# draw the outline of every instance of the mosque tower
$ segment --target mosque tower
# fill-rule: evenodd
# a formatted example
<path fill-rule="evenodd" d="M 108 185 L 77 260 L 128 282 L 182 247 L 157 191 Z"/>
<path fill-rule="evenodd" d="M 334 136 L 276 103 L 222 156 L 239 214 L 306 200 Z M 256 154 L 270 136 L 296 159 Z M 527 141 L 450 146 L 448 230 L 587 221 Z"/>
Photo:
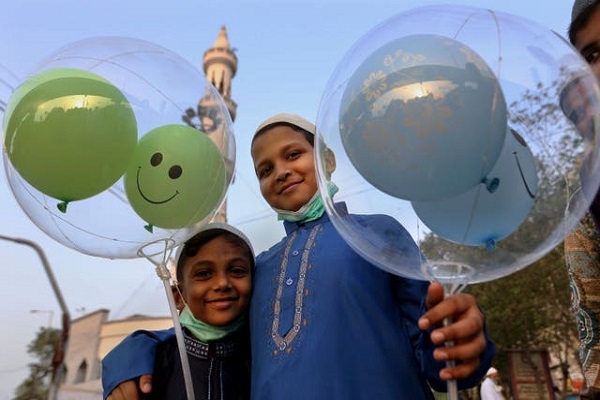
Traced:
<path fill-rule="evenodd" d="M 237 105 L 231 98 L 231 83 L 237 71 L 238 60 L 234 50 L 230 46 L 227 35 L 226 27 L 222 26 L 217 38 L 212 48 L 207 50 L 204 54 L 203 61 L 203 69 L 207 78 L 219 92 L 222 96 L 230 113 L 232 121 L 235 120 Z"/>
<path fill-rule="evenodd" d="M 205 51 L 203 58 L 203 69 L 206 77 L 220 93 L 227 107 L 232 121 L 235 121 L 237 105 L 231 97 L 231 83 L 237 71 L 238 60 L 234 50 L 230 46 L 225 25 L 222 26 L 217 38 L 211 48 Z M 182 118 L 189 125 L 204 132 L 222 149 L 229 146 L 236 147 L 232 140 L 227 140 L 223 126 L 219 122 L 214 111 L 217 106 L 214 97 L 207 93 L 199 100 L 196 110 L 188 108 Z M 227 222 L 226 205 L 224 203 L 213 221 Z M 232 176 L 234 169 L 234 162 L 226 160 L 226 165 L 228 176 Z M 235 148 L 232 153 L 235 154 Z"/>

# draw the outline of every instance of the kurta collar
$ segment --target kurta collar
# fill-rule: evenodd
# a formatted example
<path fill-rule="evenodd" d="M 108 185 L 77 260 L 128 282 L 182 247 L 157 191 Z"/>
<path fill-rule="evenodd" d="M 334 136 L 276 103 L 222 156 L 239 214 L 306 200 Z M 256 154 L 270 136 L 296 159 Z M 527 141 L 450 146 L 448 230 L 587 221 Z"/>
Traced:
<path fill-rule="evenodd" d="M 284 226 L 286 233 L 288 236 L 298 229 L 302 227 L 309 229 L 315 226 L 315 225 L 330 221 L 330 217 L 325 211 L 322 216 L 315 220 L 303 223 L 284 221 Z M 335 203 L 335 207 L 339 214 L 344 215 L 348 214 L 345 202 L 338 202 L 340 203 Z"/>

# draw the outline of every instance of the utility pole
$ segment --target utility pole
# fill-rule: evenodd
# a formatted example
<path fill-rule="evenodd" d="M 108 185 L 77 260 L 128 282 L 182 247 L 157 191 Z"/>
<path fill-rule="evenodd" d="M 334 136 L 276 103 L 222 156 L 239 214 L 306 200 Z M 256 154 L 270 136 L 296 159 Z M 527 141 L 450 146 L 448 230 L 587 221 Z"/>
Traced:
<path fill-rule="evenodd" d="M 0 240 L 4 240 L 28 246 L 34 249 L 40 258 L 49 281 L 62 311 L 62 330 L 58 341 L 55 346 L 54 356 L 52 362 L 52 377 L 49 390 L 48 400 L 56 400 L 58 390 L 64 371 L 63 365 L 64 357 L 67 347 L 71 320 L 69 312 L 50 265 L 42 248 L 36 243 L 30 240 L 20 238 L 16 238 L 0 235 Z"/>

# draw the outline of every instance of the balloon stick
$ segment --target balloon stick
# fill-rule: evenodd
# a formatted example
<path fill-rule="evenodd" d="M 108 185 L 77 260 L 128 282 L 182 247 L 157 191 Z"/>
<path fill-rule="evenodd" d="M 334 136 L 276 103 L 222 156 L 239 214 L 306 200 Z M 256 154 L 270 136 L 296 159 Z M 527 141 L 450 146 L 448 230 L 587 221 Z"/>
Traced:
<path fill-rule="evenodd" d="M 422 265 L 422 269 L 425 275 L 432 281 L 440 283 L 444 290 L 444 297 L 446 298 L 454 294 L 460 293 L 467 285 L 471 277 L 475 272 L 473 268 L 465 264 L 456 262 L 437 262 L 432 265 L 426 263 Z M 447 400 L 459 400 L 458 395 L 457 383 L 455 379 L 447 381 Z M 443 322 L 444 327 L 449 326 L 453 322 L 452 318 L 445 318 Z M 450 360 L 446 362 L 446 367 L 455 367 L 455 360 Z M 454 346 L 454 341 L 448 341 L 444 343 L 446 347 L 450 347 Z"/>
<path fill-rule="evenodd" d="M 170 279 L 170 272 L 166 266 L 166 262 L 169 258 L 172 251 L 172 244 L 169 239 L 165 239 L 149 243 L 142 247 L 138 252 L 139 255 L 145 257 L 156 266 L 155 271 L 163 283 L 169 306 L 174 326 L 179 353 L 184 377 L 187 399 L 191 400 L 195 399 L 190 367 L 184 340 L 183 333 L 179 319 L 179 314 L 175 302 L 171 288 Z M 143 251 L 150 246 L 154 246 L 164 240 L 164 250 L 161 257 L 157 259 L 156 255 L 148 254 Z"/>

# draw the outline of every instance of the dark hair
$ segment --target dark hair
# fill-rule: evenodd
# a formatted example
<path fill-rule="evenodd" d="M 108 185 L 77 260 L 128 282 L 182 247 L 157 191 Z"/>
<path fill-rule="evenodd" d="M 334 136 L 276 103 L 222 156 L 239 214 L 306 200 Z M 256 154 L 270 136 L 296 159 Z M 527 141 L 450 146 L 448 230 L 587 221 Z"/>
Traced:
<path fill-rule="evenodd" d="M 600 3 L 600 0 L 598 0 L 583 9 L 575 19 L 573 19 L 569 27 L 568 33 L 569 39 L 572 45 L 575 45 L 576 35 L 581 29 L 585 28 L 589 21 L 592 15 L 597 8 Z"/>
<path fill-rule="evenodd" d="M 256 132 L 252 140 L 251 145 L 252 146 L 257 138 L 263 135 L 266 131 L 278 126 L 287 126 L 291 128 L 295 131 L 302 133 L 305 137 L 312 147 L 314 147 L 314 136 L 312 133 L 305 130 L 293 124 L 285 122 L 277 122 L 266 126 Z"/>
<path fill-rule="evenodd" d="M 176 272 L 176 277 L 178 282 L 183 282 L 183 266 L 186 260 L 196 255 L 201 248 L 209 242 L 218 237 L 222 237 L 230 244 L 238 248 L 243 250 L 244 255 L 246 256 L 251 265 L 251 269 L 254 270 L 254 259 L 252 251 L 244 239 L 225 229 L 215 228 L 200 232 L 186 241 L 177 261 Z"/>

